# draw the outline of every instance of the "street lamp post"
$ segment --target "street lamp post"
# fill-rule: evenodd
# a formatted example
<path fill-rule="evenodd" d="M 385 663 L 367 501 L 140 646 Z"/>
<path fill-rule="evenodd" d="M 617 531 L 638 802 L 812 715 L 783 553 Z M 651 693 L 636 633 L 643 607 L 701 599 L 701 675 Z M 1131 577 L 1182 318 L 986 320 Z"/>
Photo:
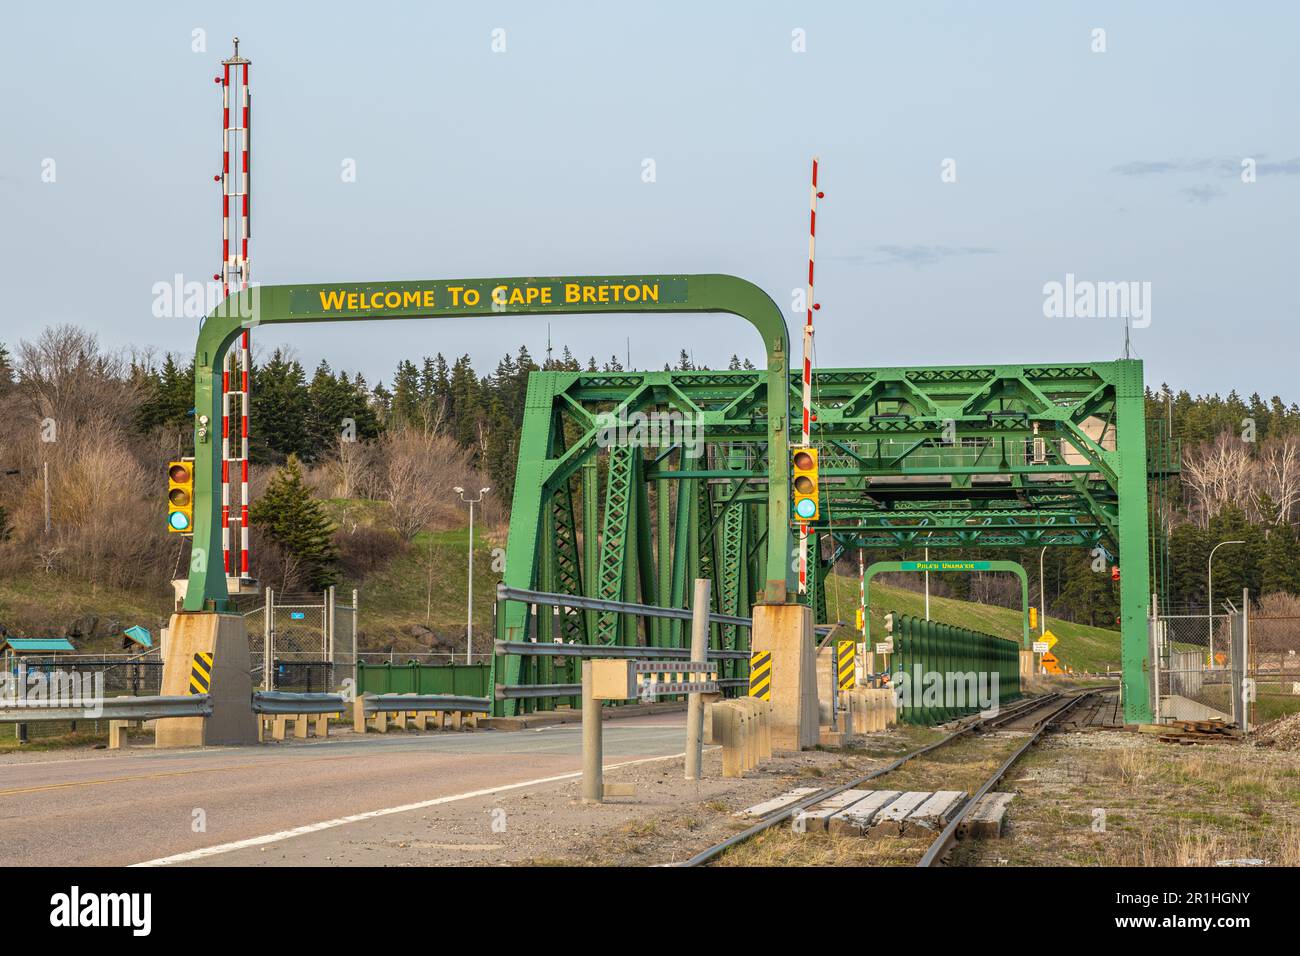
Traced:
<path fill-rule="evenodd" d="M 1213 547 L 1207 561 L 1207 621 L 1208 627 L 1207 666 L 1212 666 L 1213 662 L 1213 588 L 1212 567 L 1213 557 L 1218 548 L 1228 545 L 1240 545 L 1246 543 L 1242 540 L 1222 541 Z"/>
<path fill-rule="evenodd" d="M 469 524 L 467 594 L 467 647 L 466 664 L 472 663 L 473 581 L 473 563 L 474 543 L 473 538 L 474 516 L 474 505 L 482 500 L 483 496 L 491 490 L 487 487 L 481 488 L 478 493 L 477 497 L 466 499 L 464 489 L 456 486 L 453 490 L 459 494 L 462 501 L 469 504 Z"/>
<path fill-rule="evenodd" d="M 1040 634 L 1046 634 L 1045 595 L 1044 558 L 1047 549 L 1045 545 L 1040 551 Z"/>

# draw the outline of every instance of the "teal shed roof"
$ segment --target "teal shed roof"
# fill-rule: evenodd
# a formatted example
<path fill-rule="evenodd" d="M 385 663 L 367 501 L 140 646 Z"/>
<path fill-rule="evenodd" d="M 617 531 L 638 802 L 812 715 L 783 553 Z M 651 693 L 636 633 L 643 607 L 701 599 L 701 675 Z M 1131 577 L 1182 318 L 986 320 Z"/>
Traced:
<path fill-rule="evenodd" d="M 6 638 L 0 645 L 0 650 L 9 649 L 19 653 L 54 652 L 70 652 L 75 651 L 74 645 L 68 640 L 64 638 Z"/>

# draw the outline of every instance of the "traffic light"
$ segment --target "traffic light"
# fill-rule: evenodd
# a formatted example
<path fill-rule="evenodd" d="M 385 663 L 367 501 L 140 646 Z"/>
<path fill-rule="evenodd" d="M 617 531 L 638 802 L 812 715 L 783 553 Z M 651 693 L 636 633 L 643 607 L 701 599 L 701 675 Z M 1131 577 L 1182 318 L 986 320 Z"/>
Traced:
<path fill-rule="evenodd" d="M 800 446 L 792 449 L 792 469 L 791 476 L 793 499 L 793 510 L 796 520 L 805 523 L 817 520 L 819 513 L 818 450 L 812 447 Z"/>
<path fill-rule="evenodd" d="M 193 532 L 193 467 L 192 460 L 169 461 L 168 470 L 168 512 L 167 523 L 169 532 L 188 534 Z"/>

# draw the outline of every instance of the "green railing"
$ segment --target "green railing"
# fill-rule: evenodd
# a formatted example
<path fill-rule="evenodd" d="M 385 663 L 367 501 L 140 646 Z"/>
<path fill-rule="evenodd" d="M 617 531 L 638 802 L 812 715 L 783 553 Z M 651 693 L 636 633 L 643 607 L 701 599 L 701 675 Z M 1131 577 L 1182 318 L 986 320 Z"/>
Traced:
<path fill-rule="evenodd" d="M 398 693 L 441 694 L 475 697 L 492 697 L 488 664 L 465 664 L 431 665 L 411 661 L 405 664 L 381 663 L 358 663 L 357 668 L 357 693 L 381 694 Z"/>
<path fill-rule="evenodd" d="M 1019 646 L 1014 642 L 955 626 L 893 612 L 891 679 L 900 703 L 900 721 L 911 724 L 932 725 L 998 707 L 1020 696 Z"/>

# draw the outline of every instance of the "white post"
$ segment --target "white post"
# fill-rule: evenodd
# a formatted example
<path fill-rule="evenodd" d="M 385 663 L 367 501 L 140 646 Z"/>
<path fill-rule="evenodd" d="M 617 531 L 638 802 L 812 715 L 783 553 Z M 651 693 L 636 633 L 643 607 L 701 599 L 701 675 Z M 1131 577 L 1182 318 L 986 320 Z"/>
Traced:
<path fill-rule="evenodd" d="M 924 573 L 925 612 L 925 618 L 928 622 L 931 618 L 930 605 L 929 573 L 928 568 Z M 924 559 L 928 566 L 928 545 L 924 550 Z"/>
<path fill-rule="evenodd" d="M 1043 547 L 1040 551 L 1040 634 L 1045 634 L 1047 629 L 1045 611 L 1045 584 L 1043 560 L 1045 555 L 1046 547 Z"/>
<path fill-rule="evenodd" d="M 351 641 L 354 672 L 353 676 L 354 680 L 354 686 L 359 674 L 358 667 L 359 661 L 358 657 L 357 636 L 357 628 L 359 611 L 358 598 L 358 590 L 354 588 L 352 592 L 352 628 Z"/>
<path fill-rule="evenodd" d="M 274 631 L 273 623 L 274 617 L 273 589 L 268 586 L 265 590 L 264 619 L 263 685 L 264 690 L 273 690 L 272 673 L 271 674 Z"/>
<path fill-rule="evenodd" d="M 325 622 L 324 637 L 324 658 L 326 662 L 332 664 L 334 659 L 333 653 L 335 589 L 331 584 L 324 593 L 324 618 Z"/>
<path fill-rule="evenodd" d="M 582 803 L 601 803 L 603 799 L 603 750 L 601 712 L 602 701 L 594 697 L 594 692 L 591 660 L 582 660 L 582 675 Z"/>
<path fill-rule="evenodd" d="M 685 780 L 701 780 L 702 746 L 704 715 L 704 702 L 701 693 L 688 694 L 687 733 L 685 764 Z M 711 580 L 702 578 L 695 581 L 692 615 L 691 662 L 702 662 L 707 660 L 708 644 Z M 697 676 L 701 680 L 707 678 L 707 674 L 702 674 Z"/>
<path fill-rule="evenodd" d="M 473 564 L 474 542 L 473 534 L 474 526 L 474 502 L 472 498 L 469 503 L 469 535 L 468 558 L 468 587 L 467 610 L 467 649 L 466 664 L 472 664 L 472 619 L 473 583 Z"/>

